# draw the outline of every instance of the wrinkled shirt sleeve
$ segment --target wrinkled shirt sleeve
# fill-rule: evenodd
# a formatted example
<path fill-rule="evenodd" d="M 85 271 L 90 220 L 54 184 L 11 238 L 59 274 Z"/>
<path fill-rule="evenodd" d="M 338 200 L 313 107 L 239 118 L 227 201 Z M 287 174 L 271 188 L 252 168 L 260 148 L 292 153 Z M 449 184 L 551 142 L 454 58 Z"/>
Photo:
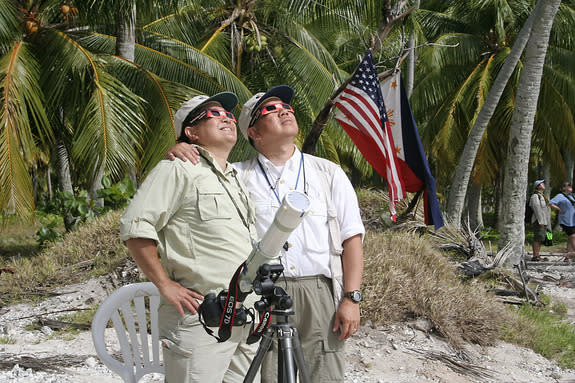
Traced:
<path fill-rule="evenodd" d="M 365 230 L 361 217 L 359 205 L 356 193 L 351 183 L 342 169 L 338 166 L 334 176 L 332 188 L 332 199 L 336 209 L 341 233 L 340 235 L 342 243 L 347 239 L 359 234 L 364 238 Z"/>
<path fill-rule="evenodd" d="M 149 174 L 138 190 L 120 221 L 120 232 L 121 240 L 125 241 L 132 238 L 143 238 L 154 239 L 157 244 L 159 240 L 158 233 L 167 223 L 172 215 L 180 207 L 188 178 L 185 176 L 181 161 L 177 159 L 173 161 L 161 161 Z"/>

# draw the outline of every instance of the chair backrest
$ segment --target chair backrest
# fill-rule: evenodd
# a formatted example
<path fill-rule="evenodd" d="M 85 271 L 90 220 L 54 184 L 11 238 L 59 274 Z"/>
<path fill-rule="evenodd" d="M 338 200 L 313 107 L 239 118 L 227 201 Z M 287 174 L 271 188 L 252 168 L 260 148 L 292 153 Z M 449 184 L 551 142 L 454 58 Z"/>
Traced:
<path fill-rule="evenodd" d="M 108 368 L 121 376 L 125 382 L 136 383 L 145 375 L 156 372 L 164 374 L 164 367 L 160 357 L 160 348 L 158 324 L 158 308 L 160 300 L 160 293 L 154 284 L 150 282 L 145 282 L 126 285 L 113 292 L 100 306 L 95 315 L 92 322 L 92 335 L 94 346 L 99 357 Z M 119 342 L 123 361 L 115 358 L 107 349 L 105 341 L 105 330 L 111 318 Z"/>

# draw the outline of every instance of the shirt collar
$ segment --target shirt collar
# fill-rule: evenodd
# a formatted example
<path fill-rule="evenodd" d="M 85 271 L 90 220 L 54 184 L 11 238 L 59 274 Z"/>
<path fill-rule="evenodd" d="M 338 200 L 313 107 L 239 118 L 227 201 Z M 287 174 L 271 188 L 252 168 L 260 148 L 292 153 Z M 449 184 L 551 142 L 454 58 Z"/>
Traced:
<path fill-rule="evenodd" d="M 226 169 L 224 172 L 220 167 L 218 162 L 214 159 L 211 153 L 202 147 L 195 144 L 192 144 L 197 148 L 199 152 L 201 157 L 203 158 L 213 167 L 219 172 L 225 175 L 231 175 L 235 176 L 237 173 L 237 169 L 228 162 L 230 161 L 226 161 Z"/>
<path fill-rule="evenodd" d="M 293 169 L 298 169 L 301 155 L 300 151 L 294 143 L 294 151 L 291 157 L 285 162 L 284 168 Z M 278 167 L 275 165 L 261 153 L 258 153 L 258 159 L 261 164 L 267 169 L 273 169 Z"/>

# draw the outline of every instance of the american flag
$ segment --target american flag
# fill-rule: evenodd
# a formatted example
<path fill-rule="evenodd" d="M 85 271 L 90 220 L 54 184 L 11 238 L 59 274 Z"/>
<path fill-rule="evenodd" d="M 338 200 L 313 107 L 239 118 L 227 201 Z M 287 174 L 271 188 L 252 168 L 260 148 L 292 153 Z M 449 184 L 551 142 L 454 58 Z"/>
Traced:
<path fill-rule="evenodd" d="M 380 86 L 371 51 L 369 49 L 344 90 L 336 98 L 334 102 L 337 109 L 335 115 L 336 119 L 347 133 L 370 164 L 387 181 L 390 200 L 389 208 L 393 220 L 396 216 L 395 203 L 405 197 L 405 190 L 399 168 L 390 126 Z"/>

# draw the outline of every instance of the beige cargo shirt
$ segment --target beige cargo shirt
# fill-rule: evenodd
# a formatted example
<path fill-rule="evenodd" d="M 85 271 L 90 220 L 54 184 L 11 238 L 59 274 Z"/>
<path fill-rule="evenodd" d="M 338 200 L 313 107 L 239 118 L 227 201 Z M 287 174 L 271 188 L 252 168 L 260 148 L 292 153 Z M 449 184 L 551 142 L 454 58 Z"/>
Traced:
<path fill-rule="evenodd" d="M 237 179 L 237 171 L 230 163 L 224 172 L 208 152 L 198 147 L 201 154 L 200 164 L 194 165 L 189 162 L 163 160 L 153 169 L 139 189 L 120 221 L 120 234 L 123 241 L 132 238 L 148 238 L 156 241 L 163 266 L 171 279 L 204 295 L 210 292 L 217 293 L 228 286 L 229 281 L 240 264 L 246 260 L 252 249 L 252 241 L 256 240 L 254 209 L 245 188 Z"/>

